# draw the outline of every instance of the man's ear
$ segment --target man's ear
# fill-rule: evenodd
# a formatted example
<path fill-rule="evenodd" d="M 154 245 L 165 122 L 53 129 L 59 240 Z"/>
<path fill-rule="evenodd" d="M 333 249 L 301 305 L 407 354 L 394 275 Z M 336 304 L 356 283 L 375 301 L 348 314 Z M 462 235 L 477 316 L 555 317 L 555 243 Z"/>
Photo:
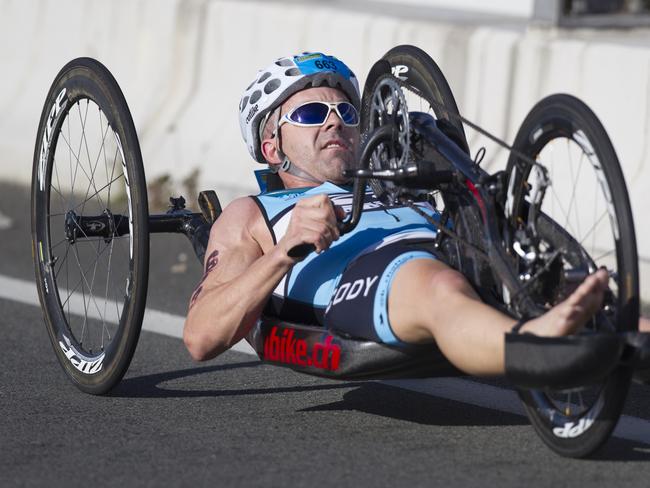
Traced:
<path fill-rule="evenodd" d="M 261 144 L 261 150 L 264 157 L 269 164 L 280 164 L 283 162 L 281 158 L 278 150 L 275 143 L 275 138 L 271 139 L 264 139 Z"/>

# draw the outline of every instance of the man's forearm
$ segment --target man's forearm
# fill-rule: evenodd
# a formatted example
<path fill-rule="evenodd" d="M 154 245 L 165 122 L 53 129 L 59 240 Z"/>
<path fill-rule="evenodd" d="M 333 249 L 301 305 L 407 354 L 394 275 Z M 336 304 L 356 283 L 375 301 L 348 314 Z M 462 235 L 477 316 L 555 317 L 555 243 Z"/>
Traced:
<path fill-rule="evenodd" d="M 224 351 L 245 336 L 258 318 L 270 295 L 278 283 L 294 263 L 276 247 L 272 251 L 262 256 L 237 277 L 226 283 L 217 283 L 217 277 L 210 274 L 211 258 L 217 259 L 212 254 L 206 262 L 206 273 L 192 297 L 184 331 L 184 340 L 191 355 L 198 360 L 205 360 L 214 357 Z"/>

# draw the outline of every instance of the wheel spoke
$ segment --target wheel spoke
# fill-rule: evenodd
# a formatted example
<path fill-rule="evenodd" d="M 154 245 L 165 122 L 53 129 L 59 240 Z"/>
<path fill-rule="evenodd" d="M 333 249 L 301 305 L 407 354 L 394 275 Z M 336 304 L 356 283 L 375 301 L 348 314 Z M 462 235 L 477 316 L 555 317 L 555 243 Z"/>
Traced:
<path fill-rule="evenodd" d="M 567 213 L 570 216 L 573 209 L 574 211 L 575 218 L 577 230 L 576 240 L 580 238 L 580 220 L 579 216 L 577 212 L 577 206 L 574 207 L 576 192 L 583 163 L 585 154 L 582 151 L 578 168 L 577 173 L 578 174 L 574 175 L 573 168 L 573 164 L 570 151 L 570 141 L 571 140 L 567 139 L 567 150 L 569 154 L 569 166 L 573 185 L 572 186 L 572 192 Z"/>
<path fill-rule="evenodd" d="M 604 211 L 597 220 L 591 227 L 588 231 L 582 238 L 579 242 L 581 246 L 592 234 L 595 234 L 595 231 L 600 224 L 607 215 L 608 217 L 608 212 Z M 595 248 L 595 239 L 593 242 L 592 248 Z"/>
<path fill-rule="evenodd" d="M 66 246 L 66 248 L 65 253 L 63 259 L 60 264 L 59 267 L 59 272 L 55 271 L 55 282 L 58 278 L 58 275 L 61 271 L 63 267 L 63 264 L 66 263 L 66 271 L 67 269 L 67 260 L 69 252 L 70 245 Z M 61 242 L 67 242 L 67 239 L 65 239 Z M 51 251 L 55 248 L 51 247 Z"/>
<path fill-rule="evenodd" d="M 68 148 L 69 170 L 70 181 L 70 185 L 71 205 L 75 204 L 74 203 L 74 186 L 72 158 L 73 155 L 71 145 L 67 144 Z M 68 135 L 68 139 L 71 140 L 70 123 L 70 112 L 67 113 L 66 119 L 66 123 Z M 61 137 L 65 140 L 63 133 L 61 133 Z"/>
<path fill-rule="evenodd" d="M 117 176 L 112 180 L 98 190 L 98 192 L 100 192 L 108 187 L 117 181 L 124 176 L 122 173 L 118 176 Z M 87 202 L 91 199 L 97 194 L 95 192 L 82 202 L 81 202 L 74 207 L 69 210 L 73 211 L 78 210 L 83 204 Z M 52 215 L 56 215 L 58 214 L 54 214 Z"/>
<path fill-rule="evenodd" d="M 85 274 L 82 270 L 82 268 L 76 248 L 74 248 L 73 253 L 77 262 L 79 269 L 81 272 L 81 276 L 84 283 L 88 288 L 89 293 L 89 297 L 88 304 L 92 301 L 101 319 L 101 312 L 92 292 L 92 286 L 88 282 L 85 276 Z M 88 315 L 87 309 L 85 306 L 84 329 L 87 321 Z M 82 285 L 82 292 L 84 289 Z M 83 337 L 83 330 L 82 332 L 82 339 Z M 84 299 L 84 305 L 85 303 L 85 297 Z"/>
<path fill-rule="evenodd" d="M 67 283 L 68 287 L 68 295 L 66 299 L 62 304 L 63 307 L 68 303 L 70 298 L 74 292 L 78 289 L 81 284 L 83 283 L 85 275 L 89 272 L 91 267 L 95 263 L 90 263 L 84 271 L 80 271 L 81 277 L 74 286 L 72 290 L 69 289 L 69 282 Z M 105 253 L 109 246 L 106 246 L 99 254 L 98 258 Z M 73 245 L 69 247 L 74 247 Z"/>
<path fill-rule="evenodd" d="M 78 339 L 79 344 L 83 346 L 84 339 L 84 335 L 87 321 L 88 317 L 88 312 L 85 295 L 85 289 L 82 282 L 85 282 L 85 276 L 78 256 L 76 247 L 72 246 L 73 250 L 73 254 L 80 272 L 82 287 L 81 286 L 83 304 L 84 308 L 84 313 L 81 333 Z"/>
<path fill-rule="evenodd" d="M 553 201 L 557 201 L 557 204 L 561 212 L 565 218 L 565 224 L 562 226 L 564 227 L 571 231 L 572 234 L 575 234 L 575 230 L 571 225 L 569 221 L 569 217 L 562 204 L 559 195 L 557 194 L 553 185 L 550 185 L 551 191 L 554 197 Z"/>
<path fill-rule="evenodd" d="M 617 249 L 612 249 L 610 250 L 605 252 L 593 258 L 593 261 L 597 263 L 602 259 L 611 255 L 615 254 L 616 250 Z"/>
<path fill-rule="evenodd" d="M 68 241 L 69 240 L 65 237 L 58 241 L 53 245 L 50 246 L 50 251 L 53 251 L 55 248 Z"/>
<path fill-rule="evenodd" d="M 104 316 L 107 316 L 107 304 L 109 293 L 109 286 L 111 270 L 111 266 L 113 251 L 114 242 L 111 240 L 109 253 L 108 258 L 107 270 L 106 277 L 105 294 L 104 309 Z M 104 347 L 104 333 L 102 330 L 101 344 L 102 350 Z M 110 333 L 104 323 L 104 328 L 106 330 L 109 342 L 111 339 Z M 118 319 L 119 322 L 119 316 Z"/>
<path fill-rule="evenodd" d="M 50 186 L 55 189 L 56 193 L 60 196 L 61 209 L 64 213 L 67 206 L 67 199 L 65 199 L 60 190 L 61 186 L 59 176 L 58 170 L 58 166 L 56 162 L 56 154 L 53 158 L 53 162 L 54 170 L 57 182 L 57 187 L 54 186 L 51 181 L 51 175 L 50 178 Z"/>
<path fill-rule="evenodd" d="M 115 180 L 110 181 L 105 185 L 98 190 L 94 183 L 94 170 L 96 170 L 96 165 L 90 177 L 86 172 L 79 158 L 75 154 L 75 159 L 77 163 L 75 167 L 75 181 L 76 177 L 77 170 L 79 167 L 89 181 L 89 185 L 86 191 L 86 193 L 82 202 L 74 207 L 75 209 L 80 207 L 84 208 L 86 203 L 91 199 L 96 196 L 97 196 L 101 206 L 105 208 L 101 200 L 100 192 L 111 185 Z M 60 135 L 68 147 L 72 150 L 70 143 L 63 134 Z M 95 192 L 92 195 L 88 196 L 89 191 L 91 186 L 92 186 Z M 83 137 L 85 140 L 85 135 Z M 96 163 L 100 160 L 98 159 Z M 74 188 L 74 182 L 73 185 Z"/>
<path fill-rule="evenodd" d="M 82 129 L 82 134 L 88 160 L 89 168 L 91 171 L 91 180 L 88 187 L 86 191 L 86 198 L 90 190 L 91 185 L 95 191 L 101 208 L 107 208 L 102 201 L 100 192 L 98 192 L 94 181 L 94 178 L 97 167 L 100 160 L 101 152 L 104 145 L 107 132 L 108 132 L 109 126 L 106 127 L 106 131 L 102 132 L 102 141 L 96 158 L 94 166 L 92 164 L 89 151 L 88 144 L 85 132 L 85 125 Z"/>
<path fill-rule="evenodd" d="M 74 187 L 76 182 L 76 178 L 78 173 L 78 169 L 81 168 L 85 172 L 80 162 L 79 158 L 81 151 L 83 140 L 84 139 L 80 138 L 79 143 L 79 147 L 76 152 L 72 152 L 71 142 L 72 141 L 68 142 L 63 134 L 60 134 L 68 146 L 77 163 L 74 167 L 74 175 L 72 181 L 71 193 L 74 194 Z M 83 126 L 84 124 L 84 118 L 82 118 L 80 106 L 80 101 L 78 100 L 76 105 L 79 118 L 80 125 Z"/>

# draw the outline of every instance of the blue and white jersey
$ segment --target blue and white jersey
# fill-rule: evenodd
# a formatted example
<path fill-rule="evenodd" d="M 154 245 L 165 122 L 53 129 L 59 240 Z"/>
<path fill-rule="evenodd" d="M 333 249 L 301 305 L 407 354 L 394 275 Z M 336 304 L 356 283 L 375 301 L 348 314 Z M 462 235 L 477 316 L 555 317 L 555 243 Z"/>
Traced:
<path fill-rule="evenodd" d="M 270 305 L 274 314 L 289 320 L 300 320 L 315 319 L 321 323 L 323 314 L 346 266 L 360 255 L 393 243 L 406 240 L 433 240 L 437 231 L 425 218 L 406 206 L 385 206 L 369 190 L 365 195 L 364 209 L 359 223 L 354 230 L 344 235 L 332 244 L 330 248 L 320 254 L 312 252 L 302 261 L 296 264 L 279 283 L 272 294 Z M 294 206 L 300 199 L 324 193 L 328 195 L 334 204 L 343 208 L 348 214 L 351 210 L 353 197 L 350 189 L 328 182 L 316 187 L 276 191 L 252 197 L 258 205 L 264 217 L 275 244 L 283 237 L 287 229 Z M 429 204 L 418 204 L 419 208 L 438 221 L 439 215 Z"/>

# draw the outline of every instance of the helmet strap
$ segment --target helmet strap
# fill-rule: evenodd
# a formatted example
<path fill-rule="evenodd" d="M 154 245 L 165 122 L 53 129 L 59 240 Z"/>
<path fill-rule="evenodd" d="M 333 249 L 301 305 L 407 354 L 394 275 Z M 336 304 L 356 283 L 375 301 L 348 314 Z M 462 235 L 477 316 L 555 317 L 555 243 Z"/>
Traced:
<path fill-rule="evenodd" d="M 284 159 L 278 170 L 282 171 L 297 177 L 317 184 L 318 186 L 324 182 L 318 180 L 306 171 L 300 168 L 289 160 L 285 155 Z"/>

